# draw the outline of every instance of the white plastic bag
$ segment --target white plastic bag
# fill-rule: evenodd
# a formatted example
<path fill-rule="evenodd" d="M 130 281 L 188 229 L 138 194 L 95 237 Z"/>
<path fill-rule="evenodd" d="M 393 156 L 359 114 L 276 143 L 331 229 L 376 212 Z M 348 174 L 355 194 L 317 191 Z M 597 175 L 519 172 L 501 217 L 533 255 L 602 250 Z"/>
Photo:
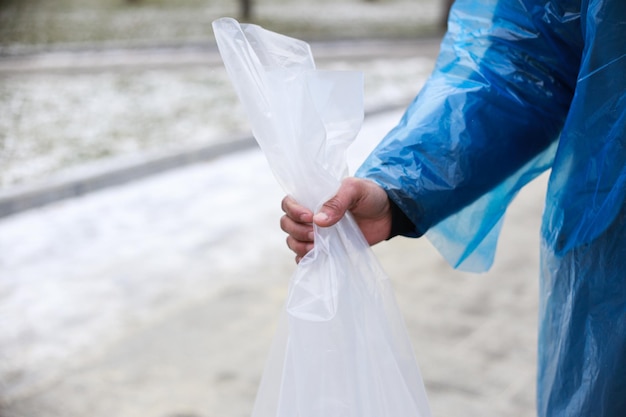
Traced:
<path fill-rule="evenodd" d="M 252 417 L 428 417 L 430 412 L 422 380 L 405 327 L 389 281 L 353 219 L 347 214 L 335 227 L 315 229 L 315 248 L 299 263 L 291 281 L 286 305 L 257 396 Z M 254 134 L 278 180 L 286 192 L 314 211 L 338 189 L 341 179 L 347 174 L 346 151 L 361 127 L 363 116 L 363 82 L 361 73 L 316 71 L 309 45 L 304 42 L 271 32 L 254 25 L 241 25 L 233 19 L 224 18 L 214 21 L 213 28 L 225 66 L 249 119 Z"/>

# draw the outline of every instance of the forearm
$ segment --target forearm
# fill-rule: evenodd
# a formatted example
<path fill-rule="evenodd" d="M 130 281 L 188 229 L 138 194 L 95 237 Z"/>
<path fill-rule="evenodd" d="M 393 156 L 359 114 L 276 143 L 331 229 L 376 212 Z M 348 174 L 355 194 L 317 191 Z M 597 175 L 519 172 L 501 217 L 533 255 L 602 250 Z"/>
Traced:
<path fill-rule="evenodd" d="M 436 69 L 397 127 L 390 132 L 358 171 L 357 175 L 373 180 L 383 187 L 391 198 L 414 223 L 415 229 L 410 235 L 420 235 L 444 218 L 466 206 L 493 188 L 545 149 L 557 138 L 562 127 L 572 98 L 575 78 L 568 51 L 554 52 L 555 34 L 550 37 L 543 33 L 530 16 L 525 17 L 516 10 L 517 2 L 501 1 L 495 9 L 466 10 L 475 6 L 471 2 L 457 4 L 451 23 L 451 31 L 444 42 Z"/>

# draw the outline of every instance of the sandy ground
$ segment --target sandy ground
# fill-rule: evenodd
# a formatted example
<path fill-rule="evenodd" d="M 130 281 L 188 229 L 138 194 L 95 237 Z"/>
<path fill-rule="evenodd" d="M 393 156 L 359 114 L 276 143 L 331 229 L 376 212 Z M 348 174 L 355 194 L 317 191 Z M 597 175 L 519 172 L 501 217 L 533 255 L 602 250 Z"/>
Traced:
<path fill-rule="evenodd" d="M 278 228 L 280 192 L 259 151 L 252 150 L 17 215 L 0 221 L 0 345 L 3 351 L 0 362 L 0 416 L 5 417 L 249 417 L 277 321 L 285 299 L 288 278 L 296 266 Z M 512 417 L 534 415 L 538 256 L 538 233 L 546 182 L 543 176 L 530 185 L 517 197 L 507 215 L 495 264 L 489 274 L 473 275 L 452 270 L 425 239 L 396 238 L 374 248 L 391 279 L 415 349 L 435 417 L 484 416 Z M 366 122 L 363 136 L 378 137 L 399 115 L 390 113 Z M 367 152 L 368 145 L 353 151 L 353 161 Z"/>

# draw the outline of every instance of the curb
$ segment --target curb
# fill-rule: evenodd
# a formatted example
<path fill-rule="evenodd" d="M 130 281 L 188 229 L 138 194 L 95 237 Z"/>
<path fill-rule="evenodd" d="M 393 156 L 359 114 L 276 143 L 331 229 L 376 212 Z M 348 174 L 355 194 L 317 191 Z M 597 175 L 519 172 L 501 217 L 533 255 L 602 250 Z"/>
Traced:
<path fill-rule="evenodd" d="M 0 190 L 0 219 L 20 212 L 39 207 L 65 199 L 77 197 L 95 191 L 129 182 L 163 172 L 185 166 L 214 159 L 256 146 L 256 142 L 252 136 L 235 138 L 225 142 L 188 149 L 167 155 L 150 155 L 125 159 L 114 164 L 104 164 L 91 170 L 87 173 L 78 171 L 72 174 L 59 176 L 35 185 L 10 188 L 6 190 Z"/>

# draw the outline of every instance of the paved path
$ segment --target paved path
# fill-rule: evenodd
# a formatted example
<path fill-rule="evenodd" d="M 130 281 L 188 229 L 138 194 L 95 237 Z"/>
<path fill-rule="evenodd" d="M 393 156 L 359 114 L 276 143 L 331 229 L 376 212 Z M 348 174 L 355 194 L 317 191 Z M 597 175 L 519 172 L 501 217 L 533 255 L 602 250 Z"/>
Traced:
<path fill-rule="evenodd" d="M 248 417 L 294 264 L 278 228 L 278 202 L 282 195 L 258 150 L 249 150 L 34 210 L 0 220 L 0 416 L 5 417 L 184 417 Z M 534 412 L 534 392 L 539 224 L 546 178 L 540 178 L 522 192 L 507 215 L 495 266 L 489 274 L 473 275 L 452 271 L 426 240 L 393 239 L 374 248 L 392 280 L 420 364 L 435 417 L 531 416 Z M 398 117 L 397 112 L 369 118 L 362 137 L 379 137 Z M 355 153 L 365 154 L 368 142 Z"/>

